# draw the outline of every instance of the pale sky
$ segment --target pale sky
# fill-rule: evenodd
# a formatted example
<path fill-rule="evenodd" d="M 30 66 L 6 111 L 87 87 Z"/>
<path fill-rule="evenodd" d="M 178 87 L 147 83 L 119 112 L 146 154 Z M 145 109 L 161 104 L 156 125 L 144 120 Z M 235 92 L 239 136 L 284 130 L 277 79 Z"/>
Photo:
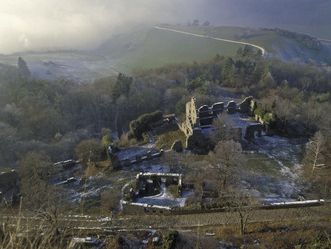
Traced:
<path fill-rule="evenodd" d="M 203 0 L 93 0 L 0 0 L 0 53 L 9 53 L 17 51 L 37 49 L 74 48 L 78 49 L 96 45 L 108 37 L 113 32 L 124 26 L 150 22 L 150 23 L 161 22 L 167 20 L 171 20 L 177 17 L 183 17 L 187 15 L 184 3 L 203 2 Z"/>
<path fill-rule="evenodd" d="M 178 22 L 185 23 L 196 18 L 202 21 L 208 20 L 217 25 L 229 25 L 271 27 L 299 27 L 298 31 L 319 34 L 315 32 L 321 23 L 326 32 L 331 24 L 331 0 L 0 0 L 0 53 L 6 54 L 19 51 L 47 49 L 77 49 L 94 48 L 103 42 L 114 33 L 126 27 L 143 23 L 151 25 L 162 22 L 174 23 Z M 301 29 L 312 24 L 312 29 Z"/>

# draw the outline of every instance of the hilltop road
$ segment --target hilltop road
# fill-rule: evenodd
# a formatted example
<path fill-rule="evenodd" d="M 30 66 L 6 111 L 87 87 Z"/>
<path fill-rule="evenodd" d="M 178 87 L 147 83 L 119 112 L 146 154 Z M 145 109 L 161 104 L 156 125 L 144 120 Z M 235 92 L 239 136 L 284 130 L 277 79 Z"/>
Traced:
<path fill-rule="evenodd" d="M 244 42 L 232 40 L 215 37 L 210 37 L 212 36 L 198 34 L 182 31 L 170 28 L 167 28 L 158 26 L 154 26 L 155 29 L 167 31 L 173 32 L 181 34 L 188 35 L 196 37 L 211 39 L 224 42 L 232 43 L 237 44 L 250 46 L 255 48 L 261 51 L 263 56 L 267 55 L 266 54 L 266 52 L 265 48 L 262 47 L 255 44 Z"/>

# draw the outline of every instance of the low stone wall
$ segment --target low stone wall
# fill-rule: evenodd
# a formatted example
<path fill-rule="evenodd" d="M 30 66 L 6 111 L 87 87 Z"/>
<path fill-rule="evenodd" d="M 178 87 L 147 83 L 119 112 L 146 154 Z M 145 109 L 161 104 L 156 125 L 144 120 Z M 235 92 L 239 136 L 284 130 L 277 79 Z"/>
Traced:
<path fill-rule="evenodd" d="M 136 156 L 135 158 L 128 159 L 120 161 L 121 166 L 128 166 L 150 160 L 161 157 L 164 153 L 164 151 L 162 148 L 160 151 L 153 153 L 147 153 L 143 155 Z"/>
<path fill-rule="evenodd" d="M 171 214 L 172 210 L 172 208 L 145 204 L 130 202 L 122 201 L 122 204 L 123 208 L 122 212 L 126 214 Z"/>
<path fill-rule="evenodd" d="M 62 161 L 54 163 L 54 167 L 61 168 L 64 170 L 72 169 L 74 167 L 81 162 L 71 159 L 70 160 Z"/>

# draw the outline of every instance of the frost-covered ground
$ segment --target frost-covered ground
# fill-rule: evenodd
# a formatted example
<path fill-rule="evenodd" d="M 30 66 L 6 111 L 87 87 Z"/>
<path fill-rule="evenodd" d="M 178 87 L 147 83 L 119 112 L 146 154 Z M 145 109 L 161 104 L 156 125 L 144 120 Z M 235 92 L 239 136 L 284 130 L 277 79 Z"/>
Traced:
<path fill-rule="evenodd" d="M 79 176 L 75 176 L 77 177 L 71 176 L 67 179 L 72 179 L 72 181 L 67 180 L 55 182 L 53 184 L 61 188 L 62 193 L 65 195 L 67 200 L 71 202 L 79 202 L 83 199 L 86 199 L 98 197 L 101 192 L 112 187 L 111 181 L 106 178 L 103 174 L 99 174 L 99 175 L 87 178 L 84 183 Z"/>
<path fill-rule="evenodd" d="M 152 147 L 142 146 L 139 147 L 138 146 L 132 147 L 125 149 L 122 150 L 115 154 L 118 156 L 119 160 L 122 160 L 133 159 L 137 156 L 141 156 L 146 154 L 149 151 L 153 151 L 153 149 Z"/>
<path fill-rule="evenodd" d="M 135 201 L 137 203 L 153 205 L 168 207 L 184 207 L 188 196 L 193 193 L 189 192 L 184 192 L 180 198 L 174 198 L 167 190 L 167 189 L 163 183 L 161 186 L 161 193 L 157 195 L 139 198 Z"/>
<path fill-rule="evenodd" d="M 299 162 L 300 156 L 305 143 L 302 139 L 290 139 L 285 137 L 275 136 L 264 136 L 260 138 L 257 138 L 254 142 L 259 148 L 259 153 L 264 153 L 275 159 L 279 160 L 281 162 L 285 163 L 289 161 L 293 163 L 290 164 L 293 165 Z"/>
<path fill-rule="evenodd" d="M 103 56 L 95 55 L 91 53 L 82 51 L 56 51 L 52 52 L 36 52 L 8 55 L 0 55 L 0 62 L 12 65 L 16 65 L 17 63 L 18 56 L 22 56 L 25 61 L 27 62 L 28 66 L 34 77 L 41 79 L 49 80 L 66 79 L 73 80 L 80 83 L 84 83 L 93 82 L 93 80 L 104 77 L 117 74 L 116 70 L 114 69 L 115 61 L 109 59 Z"/>
<path fill-rule="evenodd" d="M 170 167 L 167 165 L 159 162 L 155 160 L 150 160 L 152 161 L 147 161 L 140 164 L 135 167 L 135 168 L 139 170 L 139 172 L 143 172 L 158 173 L 169 173 L 170 171 Z"/>
<path fill-rule="evenodd" d="M 242 184 L 245 189 L 255 196 L 266 202 L 273 202 L 289 200 L 295 200 L 299 198 L 303 195 L 303 188 L 302 184 L 299 180 L 299 176 L 301 167 L 300 162 L 300 157 L 302 153 L 304 141 L 296 139 L 291 139 L 278 136 L 264 136 L 255 138 L 253 146 L 252 146 L 255 152 L 255 164 L 261 165 L 262 169 L 258 172 L 251 170 L 244 170 L 241 174 Z M 258 124 L 256 122 L 237 113 L 238 114 L 228 115 L 234 126 L 242 128 L 244 134 L 246 128 L 250 125 Z"/>
<path fill-rule="evenodd" d="M 256 156 L 256 159 L 253 159 L 253 164 L 259 165 L 257 172 L 253 170 L 245 171 L 242 177 L 242 184 L 250 193 L 266 202 L 276 202 L 281 201 L 296 200 L 304 196 L 304 185 L 299 176 L 301 169 L 300 158 L 302 154 L 304 143 L 303 141 L 276 136 L 264 136 L 254 141 L 257 151 L 252 157 Z"/>
<path fill-rule="evenodd" d="M 123 170 L 127 170 L 139 172 L 164 173 L 168 173 L 170 172 L 170 168 L 169 166 L 164 164 L 165 163 L 160 163 L 160 159 L 156 158 L 155 159 L 144 161 L 138 164 L 131 165 L 124 168 Z M 154 140 L 147 144 L 140 146 L 136 146 L 125 149 L 122 150 L 117 153 L 116 154 L 121 161 L 124 160 L 132 160 L 136 158 L 134 157 L 146 155 L 147 152 L 155 153 L 159 151 L 155 149 L 155 142 Z"/>
<path fill-rule="evenodd" d="M 117 183 L 117 185 L 121 182 L 129 182 L 124 188 L 128 186 L 134 175 L 140 172 L 165 173 L 170 172 L 170 167 L 162 162 L 159 158 L 149 160 L 141 163 L 128 166 L 123 168 L 119 178 L 110 177 L 101 172 L 95 176 L 91 176 L 84 181 L 82 180 L 84 173 L 83 168 L 79 165 L 70 170 L 60 171 L 53 176 L 50 182 L 53 185 L 57 186 L 69 202 L 79 202 L 83 199 L 89 199 L 98 198 L 101 192 L 113 188 Z M 117 154 L 121 160 L 129 159 L 133 159 L 137 156 L 145 155 L 149 150 L 155 152 L 153 148 L 153 144 L 148 144 L 140 147 L 132 147 L 121 151 Z"/>

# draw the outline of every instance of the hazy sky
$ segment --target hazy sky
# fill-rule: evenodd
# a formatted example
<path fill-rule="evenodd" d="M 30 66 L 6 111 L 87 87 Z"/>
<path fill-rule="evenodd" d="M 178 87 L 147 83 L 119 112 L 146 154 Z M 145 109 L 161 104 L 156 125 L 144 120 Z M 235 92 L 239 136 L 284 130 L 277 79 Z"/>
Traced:
<path fill-rule="evenodd" d="M 330 24 L 331 0 L 0 0 L 0 53 L 8 53 L 29 50 L 67 48 L 80 49 L 94 47 L 106 40 L 112 34 L 120 29 L 141 23 L 152 24 L 160 22 L 185 22 L 198 18 L 203 21 L 207 19 L 216 24 L 223 25 L 262 26 L 285 25 L 289 24 L 298 25 L 316 23 Z"/>
<path fill-rule="evenodd" d="M 194 9 L 198 9 L 200 3 L 205 2 L 201 0 L 92 0 L 0 0 L 0 53 L 8 53 L 16 51 L 43 48 L 59 48 L 63 47 L 72 48 L 84 48 L 91 45 L 95 45 L 105 39 L 115 30 L 120 27 L 130 24 L 161 22 L 166 20 L 179 19 L 185 19 Z"/>

